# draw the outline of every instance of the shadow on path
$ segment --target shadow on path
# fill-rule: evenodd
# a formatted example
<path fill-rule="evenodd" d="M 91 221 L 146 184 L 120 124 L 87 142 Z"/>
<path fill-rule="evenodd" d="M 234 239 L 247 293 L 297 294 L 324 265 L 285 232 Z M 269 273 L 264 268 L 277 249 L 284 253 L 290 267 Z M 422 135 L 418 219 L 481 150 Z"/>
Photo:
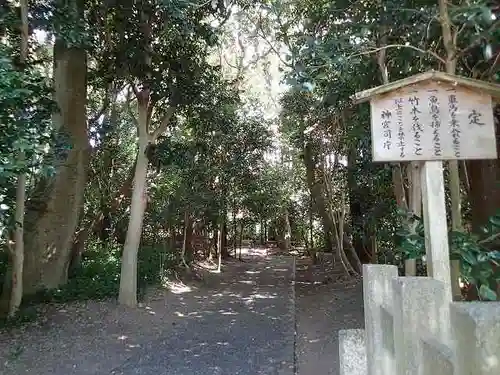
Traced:
<path fill-rule="evenodd" d="M 205 282 L 175 291 L 158 291 L 139 309 L 125 309 L 112 302 L 91 302 L 55 307 L 50 319 L 42 324 L 9 333 L 0 333 L 0 373 L 7 375 L 30 373 L 41 375 L 100 374 L 146 375 L 243 374 L 253 375 L 262 374 L 293 374 L 294 313 L 292 299 L 292 257 L 267 257 L 263 251 L 247 254 L 244 262 L 232 261 L 224 265 L 222 273 L 209 275 Z"/>
<path fill-rule="evenodd" d="M 362 284 L 360 280 L 345 280 L 344 273 L 338 266 L 334 266 L 331 259 L 321 266 L 312 266 L 309 259 L 297 260 L 296 310 L 297 328 L 297 369 L 299 375 L 339 375 L 338 331 L 343 329 L 360 328 L 364 327 L 362 292 Z"/>

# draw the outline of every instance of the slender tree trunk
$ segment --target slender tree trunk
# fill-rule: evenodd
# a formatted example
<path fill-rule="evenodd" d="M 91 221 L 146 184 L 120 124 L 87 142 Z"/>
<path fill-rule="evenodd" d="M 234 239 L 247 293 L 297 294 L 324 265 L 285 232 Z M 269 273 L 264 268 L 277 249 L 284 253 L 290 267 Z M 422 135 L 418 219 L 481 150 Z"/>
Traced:
<path fill-rule="evenodd" d="M 310 241 L 310 248 L 313 249 L 314 249 L 314 231 L 313 212 L 313 199 L 311 194 L 309 194 L 310 198 L 309 205 L 309 221 Z"/>
<path fill-rule="evenodd" d="M 23 279 L 24 257 L 24 223 L 26 192 L 26 174 L 23 170 L 18 176 L 16 190 L 16 206 L 14 218 L 15 219 L 14 248 L 11 252 L 12 265 L 10 301 L 8 315 L 11 318 L 15 316 L 21 304 L 23 295 Z M 27 61 L 28 55 L 28 0 L 20 0 L 21 20 L 21 34 L 20 57 L 20 62 L 23 70 Z M 20 151 L 17 159 L 19 164 L 24 167 L 26 160 L 24 151 Z"/>
<path fill-rule="evenodd" d="M 284 216 L 284 226 L 285 224 L 284 233 L 284 250 L 286 251 L 290 251 L 291 247 L 291 227 L 290 222 L 288 209 L 285 209 Z"/>
<path fill-rule="evenodd" d="M 122 258 L 119 295 L 118 299 L 119 303 L 134 308 L 137 304 L 137 256 L 142 233 L 143 217 L 145 212 L 147 199 L 147 183 L 148 161 L 146 154 L 146 148 L 148 144 L 147 126 L 148 116 L 148 106 L 149 100 L 141 100 L 138 97 L 138 123 L 139 143 L 133 188 L 128 228 Z"/>
<path fill-rule="evenodd" d="M 244 221 L 240 220 L 240 226 L 239 243 L 239 256 L 238 258 L 241 262 L 242 260 L 242 251 L 243 233 L 244 227 L 243 222 Z"/>
<path fill-rule="evenodd" d="M 226 217 L 227 219 L 227 214 L 224 210 L 221 220 L 222 220 L 221 229 L 222 243 L 220 249 L 222 258 L 227 259 L 230 257 L 230 256 L 227 244 L 227 231 L 228 233 L 227 226 L 227 222 Z"/>
<path fill-rule="evenodd" d="M 213 223 L 215 224 L 215 228 L 212 233 L 213 233 L 213 240 L 211 248 L 213 248 L 216 254 L 217 254 L 218 238 L 218 228 L 217 223 Z M 208 258 L 209 262 L 213 260 L 213 252 L 211 251 L 209 251 Z"/>
<path fill-rule="evenodd" d="M 333 252 L 335 240 L 334 238 L 335 234 L 331 219 L 328 215 L 326 207 L 326 204 L 321 185 L 316 179 L 316 169 L 314 157 L 312 150 L 312 146 L 309 142 L 304 148 L 304 162 L 306 169 L 307 182 L 314 205 L 316 211 L 319 215 L 322 221 L 325 239 L 328 250 Z"/>
<path fill-rule="evenodd" d="M 11 280 L 11 287 L 9 309 L 8 316 L 13 317 L 15 316 L 21 304 L 23 295 L 23 276 L 24 254 L 23 226 L 24 220 L 25 201 L 26 189 L 26 173 L 22 172 L 18 177 L 16 192 L 16 205 L 15 218 L 16 226 L 14 236 L 15 242 L 14 247 L 11 252 L 12 265 Z M 24 154 L 22 151 L 17 160 L 24 163 Z"/>
<path fill-rule="evenodd" d="M 347 272 L 352 271 L 359 274 L 362 274 L 362 264 L 349 238 L 345 229 L 345 213 L 346 199 L 344 190 L 341 190 L 340 207 L 338 210 L 334 208 L 332 188 L 330 182 L 330 178 L 328 175 L 328 171 L 321 165 L 321 172 L 320 173 L 323 177 L 323 183 L 326 195 L 325 202 L 326 202 L 325 211 L 332 225 L 333 232 L 336 245 L 338 259 L 342 262 Z"/>
<path fill-rule="evenodd" d="M 264 219 L 264 244 L 267 244 L 268 240 L 269 242 L 268 233 L 268 226 L 267 221 L 268 220 Z"/>
<path fill-rule="evenodd" d="M 450 74 L 455 74 L 456 70 L 456 47 L 453 34 L 452 33 L 451 22 L 448 11 L 448 4 L 447 0 L 438 0 L 440 20 L 442 31 L 444 47 L 446 51 L 446 72 Z M 460 177 L 458 163 L 457 159 L 448 161 L 449 179 L 449 186 L 451 201 L 451 207 L 452 229 L 456 231 L 463 231 L 461 204 Z M 457 300 L 461 299 L 461 291 L 459 283 L 460 273 L 460 263 L 456 260 L 452 260 L 450 264 L 452 293 L 454 299 Z"/>
<path fill-rule="evenodd" d="M 366 247 L 361 233 L 364 233 L 364 238 L 369 238 L 369 228 L 365 228 L 363 225 L 363 216 L 361 204 L 359 196 L 363 196 L 359 192 L 361 188 L 357 186 L 354 173 L 356 161 L 356 149 L 354 148 L 348 153 L 347 185 L 349 192 L 349 201 L 351 221 L 351 227 L 353 230 L 353 245 L 359 258 L 362 263 L 370 263 L 373 255 L 369 248 Z"/>
<path fill-rule="evenodd" d="M 264 220 L 264 219 L 261 215 L 260 220 L 260 243 L 263 247 L 265 244 L 265 239 L 266 233 L 265 235 L 266 230 Z"/>
<path fill-rule="evenodd" d="M 218 232 L 218 241 L 217 245 L 218 249 L 217 254 L 218 255 L 217 272 L 221 272 L 222 255 L 224 243 L 223 236 L 224 227 L 224 223 L 222 220 L 219 225 Z"/>
<path fill-rule="evenodd" d="M 414 191 L 410 197 L 410 205 L 408 202 L 404 182 L 403 170 L 400 163 L 394 163 L 392 173 L 395 197 L 398 207 L 407 212 L 409 208 L 414 209 L 421 206 L 421 201 L 413 202 L 411 199 L 421 197 L 420 186 L 420 175 L 412 174 L 408 174 L 408 178 L 410 185 L 414 187 Z M 377 60 L 383 84 L 389 84 L 389 77 L 386 60 L 386 49 L 381 49 L 377 54 Z M 416 276 L 416 259 L 405 259 L 405 276 Z M 387 41 L 388 33 L 387 26 L 383 25 L 380 30 L 381 37 L 379 43 L 383 46 L 387 45 Z M 414 163 L 410 163 L 412 169 L 419 167 Z M 409 225 L 405 221 L 403 225 Z M 416 177 L 418 181 L 413 181 Z"/>
<path fill-rule="evenodd" d="M 41 289 L 51 289 L 59 287 L 67 282 L 73 239 L 79 220 L 86 182 L 90 148 L 88 139 L 86 114 L 87 88 L 86 76 L 87 66 L 86 52 L 83 48 L 66 46 L 62 39 L 56 38 L 54 49 L 54 76 L 55 97 L 59 110 L 53 117 L 53 123 L 61 142 L 65 145 L 64 150 L 52 150 L 53 154 L 56 158 L 55 167 L 56 173 L 51 177 L 42 177 L 37 184 L 27 206 L 24 232 L 25 250 L 24 273 L 24 294 L 31 294 Z M 80 1 L 70 0 L 67 5 L 77 10 L 78 14 L 83 17 L 83 9 Z"/>
<path fill-rule="evenodd" d="M 181 261 L 185 268 L 188 269 L 189 267 L 186 261 L 186 254 L 188 238 L 188 226 L 190 225 L 189 220 L 189 213 L 187 209 L 186 208 L 184 215 L 184 228 L 183 243 L 181 255 Z"/>
<path fill-rule="evenodd" d="M 421 168 L 421 163 L 417 162 L 412 162 L 408 167 L 412 170 L 407 174 L 412 177 L 410 179 L 411 183 L 410 190 L 411 194 L 410 199 L 410 208 L 413 214 L 421 219 L 422 213 L 422 194 L 420 174 Z M 417 274 L 416 259 L 405 259 L 405 276 L 416 276 Z M 415 222 L 413 226 L 409 229 L 412 233 L 416 233 L 417 226 L 418 222 Z"/>
<path fill-rule="evenodd" d="M 236 244 L 237 238 L 237 231 L 236 212 L 236 208 L 237 207 L 233 206 L 232 219 L 233 236 L 232 240 L 232 244 L 234 256 L 236 259 L 237 255 L 237 242 Z"/>

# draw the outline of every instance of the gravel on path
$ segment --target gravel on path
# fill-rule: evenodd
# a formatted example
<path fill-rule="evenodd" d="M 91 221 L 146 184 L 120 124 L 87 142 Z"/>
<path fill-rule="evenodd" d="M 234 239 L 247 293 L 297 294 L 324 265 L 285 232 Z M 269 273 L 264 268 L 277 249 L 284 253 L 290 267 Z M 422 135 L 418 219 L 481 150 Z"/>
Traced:
<path fill-rule="evenodd" d="M 336 375 L 340 374 L 339 361 L 338 330 L 364 327 L 362 291 L 362 284 L 360 280 L 346 280 L 343 270 L 326 259 L 325 264 L 317 266 L 311 265 L 309 259 L 297 261 L 296 309 L 297 337 L 296 351 L 297 361 L 297 375 Z"/>
<path fill-rule="evenodd" d="M 189 291 L 175 293 L 163 291 L 152 295 L 145 304 L 136 309 L 125 309 L 112 302 L 89 302 L 64 306 L 54 306 L 51 316 L 46 322 L 10 332 L 0 332 L 0 373 L 6 375 L 30 373 L 40 375 L 87 375 L 113 374 L 130 375 L 134 374 L 155 375 L 237 374 L 246 375 L 293 375 L 294 317 L 291 257 L 264 257 L 262 253 L 248 258 L 244 262 L 232 261 L 224 267 L 222 274 L 214 274 Z"/>

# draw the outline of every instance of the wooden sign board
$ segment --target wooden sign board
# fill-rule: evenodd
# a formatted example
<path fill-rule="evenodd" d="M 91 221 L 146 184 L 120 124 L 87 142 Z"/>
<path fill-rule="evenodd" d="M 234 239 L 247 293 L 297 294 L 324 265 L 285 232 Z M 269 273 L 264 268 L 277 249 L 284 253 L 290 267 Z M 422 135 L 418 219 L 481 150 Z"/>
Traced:
<path fill-rule="evenodd" d="M 447 160 L 460 159 L 497 159 L 497 154 L 491 95 L 442 81 L 429 80 L 400 88 L 371 98 L 371 120 L 373 161 L 383 162 Z"/>

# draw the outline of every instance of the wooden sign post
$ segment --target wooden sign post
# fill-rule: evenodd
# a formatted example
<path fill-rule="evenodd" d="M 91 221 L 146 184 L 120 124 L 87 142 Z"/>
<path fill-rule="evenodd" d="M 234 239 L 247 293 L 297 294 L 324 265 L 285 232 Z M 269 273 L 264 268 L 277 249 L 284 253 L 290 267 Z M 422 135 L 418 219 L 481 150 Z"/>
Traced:
<path fill-rule="evenodd" d="M 359 103 L 370 100 L 373 162 L 399 162 L 422 161 L 423 165 L 420 172 L 421 177 L 427 265 L 428 275 L 445 283 L 449 299 L 452 300 L 448 237 L 442 160 L 471 159 L 496 159 L 497 155 L 492 103 L 492 96 L 500 97 L 500 86 L 439 72 L 431 71 L 358 93 L 354 96 L 354 102 Z"/>

